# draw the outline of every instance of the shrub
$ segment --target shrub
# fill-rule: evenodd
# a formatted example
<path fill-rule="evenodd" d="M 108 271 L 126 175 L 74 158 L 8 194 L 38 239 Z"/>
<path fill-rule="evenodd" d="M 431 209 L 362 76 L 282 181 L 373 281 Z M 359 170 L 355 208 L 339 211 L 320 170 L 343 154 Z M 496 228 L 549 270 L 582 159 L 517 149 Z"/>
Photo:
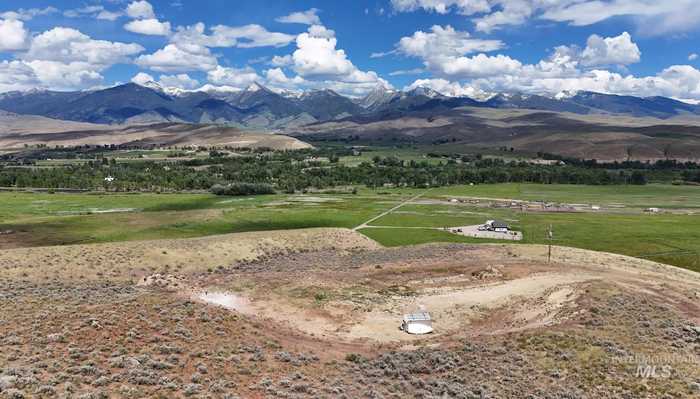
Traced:
<path fill-rule="evenodd" d="M 327 299 L 328 297 L 327 293 L 322 291 L 320 291 L 314 294 L 314 299 L 319 302 L 321 302 Z"/>
<path fill-rule="evenodd" d="M 350 353 L 346 355 L 345 360 L 349 362 L 356 363 L 360 363 L 358 362 L 362 361 L 362 356 L 356 353 Z"/>
<path fill-rule="evenodd" d="M 232 183 L 227 185 L 223 185 L 217 184 L 211 187 L 210 191 L 216 195 L 237 196 L 241 196 L 265 194 L 274 194 L 275 191 L 272 185 L 263 183 Z"/>
<path fill-rule="evenodd" d="M 647 183 L 647 178 L 643 172 L 638 171 L 634 171 L 631 175 L 630 182 L 630 184 L 635 185 L 646 185 Z"/>

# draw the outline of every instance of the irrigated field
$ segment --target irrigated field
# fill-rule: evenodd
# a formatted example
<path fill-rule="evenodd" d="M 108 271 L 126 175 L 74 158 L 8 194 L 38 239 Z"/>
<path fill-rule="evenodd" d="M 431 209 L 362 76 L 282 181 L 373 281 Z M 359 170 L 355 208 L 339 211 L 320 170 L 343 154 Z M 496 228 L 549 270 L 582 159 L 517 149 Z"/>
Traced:
<path fill-rule="evenodd" d="M 0 193 L 0 232 L 0 248 L 122 241 L 146 239 L 195 237 L 236 232 L 319 227 L 338 227 L 353 228 L 420 193 L 419 198 L 370 223 L 370 227 L 359 231 L 384 245 L 395 246 L 431 242 L 493 242 L 454 235 L 440 229 L 447 227 L 481 224 L 488 219 L 503 219 L 525 235 L 522 243 L 547 243 L 546 232 L 551 224 L 554 232 L 553 244 L 631 255 L 700 271 L 700 187 L 660 185 L 636 186 L 503 185 L 457 186 L 430 190 L 398 189 L 362 190 L 357 194 L 318 194 L 241 197 L 219 197 L 207 194 L 80 194 Z M 510 199 L 572 204 L 577 205 L 572 212 L 555 212 L 532 207 L 524 211 L 521 206 L 510 207 Z M 643 208 L 661 207 L 661 214 L 644 214 Z M 591 205 L 601 206 L 600 210 L 592 210 Z M 462 202 L 449 202 L 458 198 Z"/>
<path fill-rule="evenodd" d="M 625 205 L 629 207 L 693 208 L 700 210 L 700 187 L 694 186 L 683 186 L 652 184 L 642 186 L 628 185 L 601 186 L 542 184 L 485 184 L 473 186 L 458 186 L 439 188 L 432 191 L 432 195 L 481 197 L 569 203 L 578 203 L 598 205 Z"/>

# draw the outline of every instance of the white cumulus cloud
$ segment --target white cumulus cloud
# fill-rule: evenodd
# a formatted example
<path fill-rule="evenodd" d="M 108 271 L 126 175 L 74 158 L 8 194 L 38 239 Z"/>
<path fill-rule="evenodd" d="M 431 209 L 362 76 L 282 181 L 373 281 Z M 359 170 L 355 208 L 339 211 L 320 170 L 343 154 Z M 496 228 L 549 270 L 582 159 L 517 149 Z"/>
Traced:
<path fill-rule="evenodd" d="M 11 20 L 13 19 L 4 20 L 0 19 L 0 51 L 11 51 L 20 50 L 26 48 L 28 41 L 29 35 L 24 26 L 24 23 L 20 20 Z"/>
<path fill-rule="evenodd" d="M 149 2 L 144 0 L 134 1 L 128 5 L 126 9 L 126 13 L 130 18 L 137 19 L 154 19 L 155 15 L 153 7 Z"/>
<path fill-rule="evenodd" d="M 485 40 L 473 38 L 468 32 L 458 31 L 449 26 L 445 27 L 433 26 L 430 32 L 417 31 L 413 35 L 402 38 L 396 46 L 398 53 L 421 59 L 426 70 L 432 72 L 435 77 L 451 80 L 458 80 L 484 78 L 492 76 L 524 74 L 541 77 L 555 77 L 574 76 L 580 73 L 581 68 L 589 68 L 607 65 L 625 66 L 640 61 L 641 52 L 628 33 L 624 32 L 618 36 L 604 38 L 594 34 L 589 37 L 586 47 L 582 50 L 577 46 L 560 46 L 547 58 L 534 65 L 524 65 L 518 60 L 502 54 L 494 55 L 484 54 L 501 48 L 505 45 L 497 40 Z M 468 56 L 475 51 L 480 54 Z"/>
<path fill-rule="evenodd" d="M 102 83 L 103 77 L 100 72 L 104 67 L 80 61 L 66 62 L 43 60 L 33 60 L 25 63 L 33 69 L 35 74 L 42 85 L 48 88 L 56 90 L 72 90 L 96 86 Z"/>
<path fill-rule="evenodd" d="M 28 21 L 38 16 L 49 15 L 58 12 L 57 8 L 49 6 L 50 7 L 42 8 L 20 9 L 13 11 L 8 11 L 0 13 L 0 18 L 7 19 L 19 20 Z"/>
<path fill-rule="evenodd" d="M 417 31 L 411 36 L 402 38 L 397 45 L 397 49 L 402 53 L 409 56 L 419 57 L 428 59 L 431 58 L 454 57 L 476 52 L 488 52 L 498 50 L 505 46 L 503 42 L 499 40 L 487 40 L 474 38 L 467 32 L 455 30 L 452 26 L 448 25 L 444 27 L 436 25 L 431 28 L 430 32 Z"/>
<path fill-rule="evenodd" d="M 208 48 L 196 45 L 179 45 L 169 44 L 152 54 L 142 55 L 135 60 L 135 63 L 141 67 L 150 69 L 161 72 L 209 71 L 216 68 L 218 64 L 216 57 L 212 55 Z"/>
<path fill-rule="evenodd" d="M 287 45 L 295 39 L 295 36 L 277 32 L 271 32 L 259 25 L 253 24 L 235 27 L 220 25 L 212 27 L 210 35 L 206 33 L 206 26 L 202 23 L 198 23 L 194 25 L 183 27 L 178 27 L 177 32 L 172 36 L 171 42 L 178 44 L 195 44 L 207 47 L 237 47 L 244 48 L 267 47 L 282 47 Z"/>
<path fill-rule="evenodd" d="M 521 25 L 535 18 L 552 21 L 563 22 L 578 26 L 591 25 L 615 17 L 630 17 L 638 25 L 640 34 L 659 35 L 675 32 L 683 32 L 695 29 L 700 21 L 700 8 L 695 0 L 676 0 L 670 1 L 648 0 L 391 0 L 394 9 L 399 12 L 410 12 L 421 10 L 443 14 L 454 12 L 470 17 L 478 31 L 489 32 L 510 25 Z"/>
<path fill-rule="evenodd" d="M 266 47 L 282 47 L 288 45 L 296 36 L 275 32 L 271 32 L 259 25 L 254 24 L 235 27 L 222 25 L 215 26 L 208 30 L 204 23 L 198 23 L 190 26 L 179 26 L 169 38 L 170 43 L 163 48 L 151 54 L 143 55 L 136 60 L 136 64 L 142 67 L 161 72 L 215 71 L 219 66 L 217 58 L 209 48 L 217 48 L 236 47 L 243 48 Z M 164 27 L 156 28 L 150 31 L 152 34 L 170 31 L 170 24 Z M 211 76 L 217 77 L 222 76 L 220 71 Z M 133 22 L 145 23 L 150 20 L 138 20 Z M 144 28 L 140 33 L 146 33 Z"/>
<path fill-rule="evenodd" d="M 315 8 L 308 9 L 310 10 L 299 12 L 294 12 L 286 16 L 276 18 L 275 21 L 282 23 L 290 23 L 310 25 L 320 25 L 321 21 L 318 15 L 319 10 Z"/>
<path fill-rule="evenodd" d="M 504 47 L 504 43 L 499 40 L 487 40 L 474 38 L 467 32 L 459 31 L 448 25 L 444 27 L 436 25 L 432 27 L 430 32 L 417 31 L 413 35 L 402 38 L 396 45 L 397 51 L 405 55 L 421 59 L 426 69 L 441 78 L 456 79 L 465 79 L 514 72 L 522 66 L 520 62 L 504 55 L 489 56 L 483 53 L 494 51 Z M 466 55 L 477 52 L 481 53 L 470 57 Z"/>
<path fill-rule="evenodd" d="M 169 22 L 161 22 L 156 19 L 142 19 L 138 20 L 134 20 L 127 23 L 124 27 L 127 31 L 145 35 L 166 36 L 170 34 L 171 26 Z"/>
<path fill-rule="evenodd" d="M 631 37 L 628 32 L 624 32 L 616 37 L 603 38 L 597 35 L 592 35 L 588 38 L 587 45 L 581 55 L 582 63 L 587 66 L 600 65 L 627 65 L 639 62 L 641 53 L 637 45 L 631 41 Z"/>
<path fill-rule="evenodd" d="M 15 91 L 26 90 L 42 86 L 42 83 L 41 83 L 31 67 L 20 61 L 0 61 L 0 92 Z"/>
<path fill-rule="evenodd" d="M 117 63 L 126 61 L 129 57 L 142 52 L 144 48 L 139 44 L 133 43 L 112 42 L 103 40 L 95 40 L 75 29 L 62 27 L 57 27 L 34 37 L 28 51 L 22 58 L 26 60 L 43 60 L 63 62 L 82 62 L 101 67 L 107 67 Z"/>
<path fill-rule="evenodd" d="M 106 9 L 100 5 L 92 5 L 80 8 L 74 9 L 70 9 L 63 12 L 63 16 L 71 18 L 88 17 L 95 18 L 99 20 L 105 20 L 114 21 L 120 17 L 124 15 L 122 11 L 110 11 Z"/>
<path fill-rule="evenodd" d="M 218 66 L 216 68 L 208 72 L 207 77 L 211 83 L 238 88 L 245 88 L 256 82 L 262 81 L 262 79 L 253 68 L 248 67 L 240 69 Z"/>
<path fill-rule="evenodd" d="M 188 90 L 194 89 L 200 87 L 200 82 L 186 74 L 178 74 L 176 75 L 161 75 L 159 80 L 160 86 L 171 88 L 178 88 Z"/>
<path fill-rule="evenodd" d="M 446 14 L 454 10 L 461 14 L 470 15 L 481 12 L 488 12 L 491 8 L 489 1 L 483 0 L 391 0 L 392 5 L 397 11 L 406 12 L 415 11 L 419 9 L 435 12 L 441 14 Z"/>
<path fill-rule="evenodd" d="M 259 25 L 255 24 L 245 25 L 246 26 L 235 27 L 220 25 L 212 27 L 214 41 L 225 44 L 230 42 L 230 46 L 214 46 L 217 47 L 232 47 L 234 46 L 242 48 L 269 47 L 284 47 L 291 43 L 294 39 L 293 35 L 277 32 L 271 32 Z"/>
<path fill-rule="evenodd" d="M 103 77 L 100 73 L 117 63 L 130 62 L 131 58 L 144 50 L 141 45 L 134 43 L 124 43 L 93 39 L 89 36 L 75 29 L 63 27 L 56 27 L 31 38 L 26 52 L 17 55 L 19 59 L 4 65 L 4 74 L 14 73 L 18 82 L 34 82 L 36 87 L 40 87 L 57 90 L 71 90 L 87 88 L 101 84 Z M 0 41 L 8 38 L 4 35 L 0 35 Z"/>
<path fill-rule="evenodd" d="M 378 82 L 378 76 L 373 72 L 364 72 L 358 69 L 348 58 L 344 50 L 336 48 L 337 40 L 333 35 L 332 31 L 320 26 L 311 26 L 309 31 L 301 34 L 296 38 L 297 50 L 292 54 L 293 68 L 296 73 L 306 79 L 329 80 L 337 80 L 347 82 Z"/>
<path fill-rule="evenodd" d="M 504 55 L 489 56 L 482 53 L 472 57 L 460 57 L 451 59 L 446 62 L 435 66 L 428 64 L 429 67 L 437 67 L 440 74 L 445 76 L 457 78 L 466 78 L 485 77 L 499 75 L 518 73 L 522 66 L 520 61 Z"/>
<path fill-rule="evenodd" d="M 134 83 L 141 85 L 144 85 L 149 82 L 155 82 L 155 78 L 151 75 L 143 72 L 138 72 L 131 80 L 131 82 Z"/>
<path fill-rule="evenodd" d="M 265 71 L 265 75 L 267 83 L 268 84 L 275 88 L 293 89 L 298 88 L 301 86 L 308 85 L 308 82 L 304 79 L 297 75 L 290 79 L 281 68 L 273 68 Z"/>
<path fill-rule="evenodd" d="M 377 84 L 391 85 L 372 71 L 362 71 L 350 60 L 344 50 L 336 48 L 338 43 L 334 31 L 320 25 L 312 25 L 304 32 L 297 36 L 296 41 L 297 48 L 291 55 L 277 56 L 272 59 L 271 64 L 278 67 L 265 71 L 265 76 L 268 84 L 273 88 L 291 90 L 325 88 L 331 89 L 345 95 L 356 96 L 363 95 L 375 88 Z M 287 68 L 297 74 L 291 76 L 286 73 L 282 68 Z"/>
<path fill-rule="evenodd" d="M 282 67 L 290 65 L 294 64 L 293 63 L 293 59 L 292 57 L 289 53 L 288 55 L 280 56 L 274 56 L 270 62 L 271 65 L 278 67 Z"/>

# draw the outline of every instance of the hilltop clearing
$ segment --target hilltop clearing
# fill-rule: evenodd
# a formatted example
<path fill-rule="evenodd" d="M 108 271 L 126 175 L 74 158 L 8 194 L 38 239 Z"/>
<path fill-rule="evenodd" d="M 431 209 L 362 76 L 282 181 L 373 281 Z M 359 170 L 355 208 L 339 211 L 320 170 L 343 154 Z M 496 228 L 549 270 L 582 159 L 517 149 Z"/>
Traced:
<path fill-rule="evenodd" d="M 209 238 L 6 250 L 0 253 L 1 314 L 0 331 L 0 393 L 6 396 L 92 395 L 99 397 L 388 397 L 394 395 L 434 397 L 600 397 L 692 397 L 698 393 L 700 341 L 700 275 L 690 271 L 618 255 L 556 247 L 549 263 L 546 246 L 437 244 L 386 249 L 348 229 L 314 230 L 236 234 Z M 435 332 L 427 336 L 410 336 L 398 330 L 402 314 L 420 307 L 432 314 Z M 646 364 L 658 365 L 653 374 L 645 370 Z"/>

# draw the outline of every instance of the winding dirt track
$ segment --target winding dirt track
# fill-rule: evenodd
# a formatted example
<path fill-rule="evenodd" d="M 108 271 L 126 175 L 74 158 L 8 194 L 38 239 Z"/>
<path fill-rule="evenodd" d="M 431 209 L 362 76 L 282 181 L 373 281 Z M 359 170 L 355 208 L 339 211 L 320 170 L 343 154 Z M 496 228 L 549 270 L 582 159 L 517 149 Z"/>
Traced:
<path fill-rule="evenodd" d="M 681 269 L 618 255 L 555 246 L 551 263 L 546 262 L 546 246 L 436 244 L 386 249 L 348 229 L 311 229 L 294 231 L 246 233 L 186 240 L 167 240 L 0 251 L 0 394 L 31 397 L 56 390 L 56 396 L 137 397 L 279 397 L 397 397 L 483 397 L 516 398 L 525 397 L 691 397 L 700 376 L 695 359 L 700 352 L 700 274 Z M 672 377 L 664 380 L 641 380 L 634 374 L 636 365 L 621 362 L 636 355 L 674 358 Z M 422 305 L 434 315 L 436 332 L 427 336 L 408 336 L 397 329 L 402 314 Z M 193 292 L 230 292 L 246 300 L 238 311 L 200 301 Z M 178 286 L 158 285 L 152 273 L 159 273 Z"/>

